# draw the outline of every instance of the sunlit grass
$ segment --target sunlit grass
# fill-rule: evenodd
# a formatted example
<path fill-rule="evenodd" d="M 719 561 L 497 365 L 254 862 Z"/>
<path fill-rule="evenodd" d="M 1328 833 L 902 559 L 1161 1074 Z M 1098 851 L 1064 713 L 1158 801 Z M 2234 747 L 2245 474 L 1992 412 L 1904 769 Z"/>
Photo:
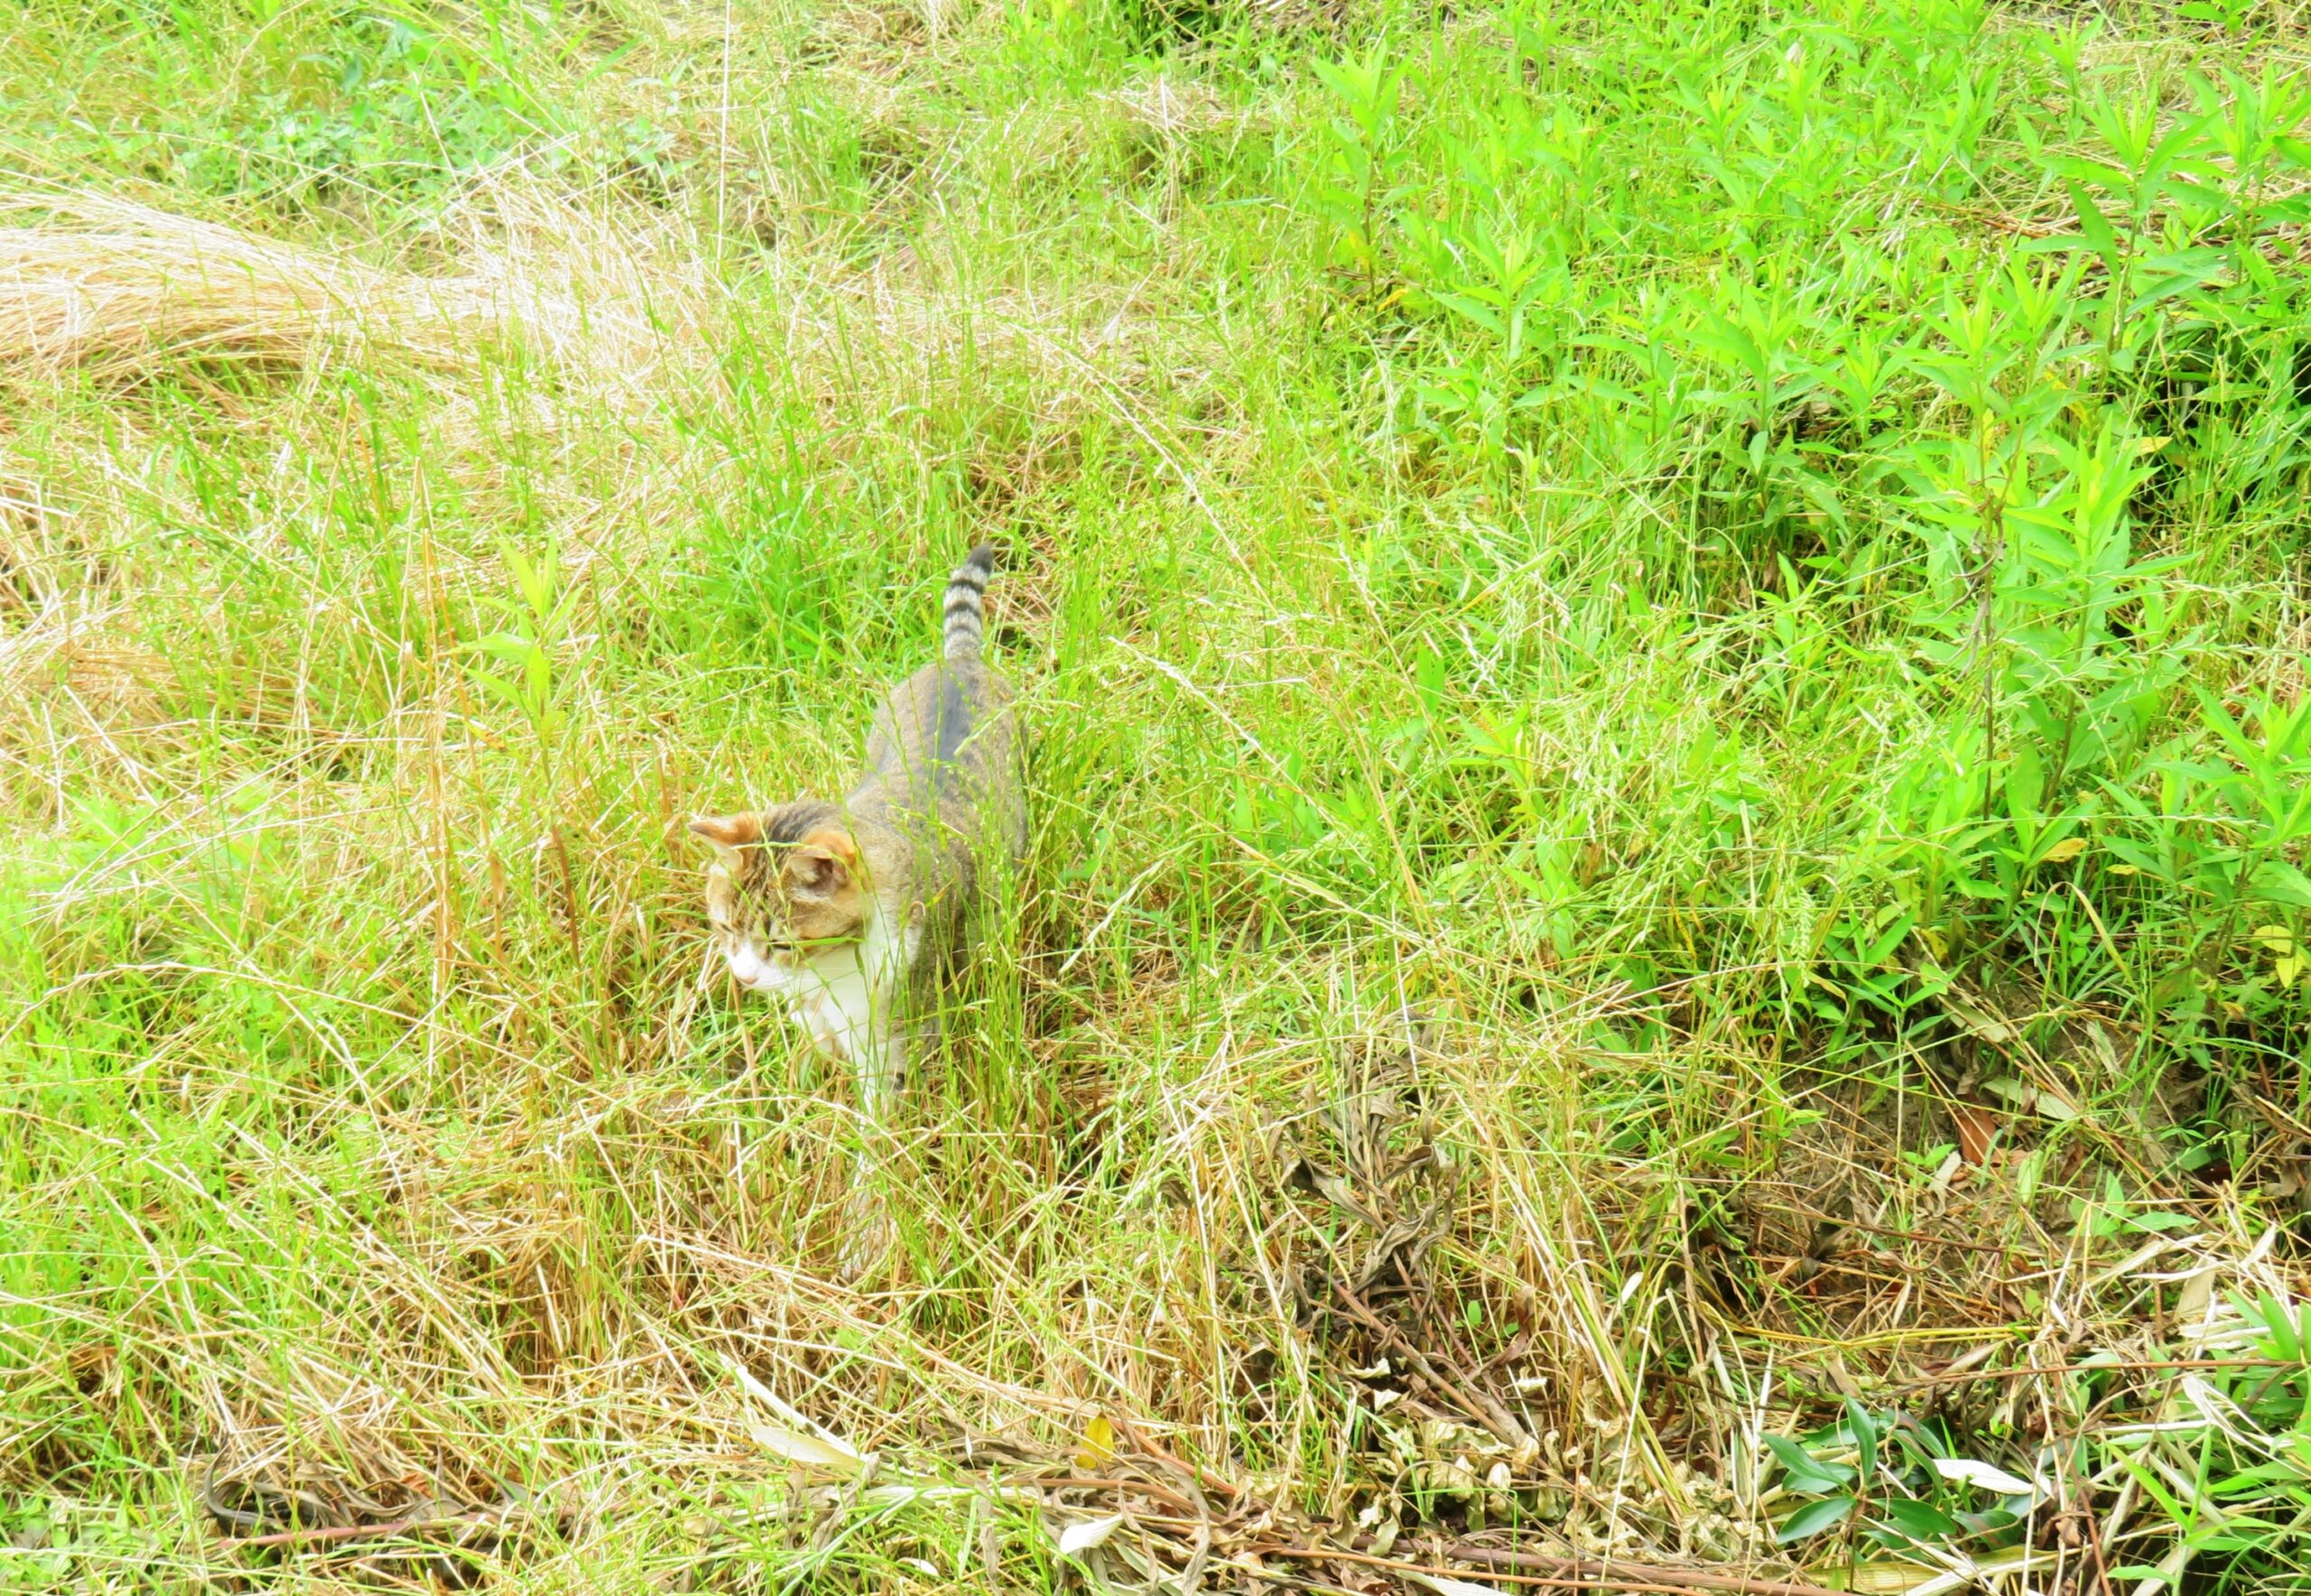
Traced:
<path fill-rule="evenodd" d="M 1043 1521 L 1014 1499 L 800 1497 L 730 1362 L 905 1479 L 967 1480 L 959 1434 L 1073 1457 L 1096 1414 L 1344 1527 L 1467 1534 L 1471 1503 L 1324 1295 L 1374 1239 L 1309 1170 L 1358 1172 L 1359 1104 L 1390 1081 L 1378 1146 L 1440 1193 L 1420 1334 L 1489 1370 L 1540 1443 L 1490 1510 L 1572 1554 L 1845 1568 L 1883 1500 L 1784 1551 L 1775 1526 L 1838 1492 L 1759 1441 L 1908 1411 L 1965 1458 L 2064 1480 L 2124 1566 L 2294 1579 L 2302 1347 L 2273 1316 L 2301 1290 L 2306 868 L 2302 32 L 2272 7 L 2082 21 L 1964 5 L 1525 7 L 1313 15 L 1041 4 L 999 8 L 440 13 L 14 10 L 0 17 L 0 141 L 15 196 L 0 266 L 0 1589 L 316 1588 L 394 1571 L 218 1542 L 191 1458 L 318 1490 L 531 1496 L 525 1534 L 474 1555 L 505 1590 L 1072 1588 Z M 900 1122 L 859 1125 L 842 1079 L 710 972 L 686 818 L 846 783 L 877 692 L 931 650 L 941 576 L 979 537 L 1004 546 L 992 632 L 1034 735 L 1034 858 Z M 855 1287 L 833 1276 L 850 1145 L 886 1133 L 898 1251 Z M 1979 1559 L 2056 1541 L 2046 1510 L 1945 1537 Z M 2198 1406 L 2168 1365 L 2244 1357 L 2286 1372 L 2266 1390 L 2222 1368 Z M 2009 1385 L 1991 1369 L 2124 1367 Z"/>

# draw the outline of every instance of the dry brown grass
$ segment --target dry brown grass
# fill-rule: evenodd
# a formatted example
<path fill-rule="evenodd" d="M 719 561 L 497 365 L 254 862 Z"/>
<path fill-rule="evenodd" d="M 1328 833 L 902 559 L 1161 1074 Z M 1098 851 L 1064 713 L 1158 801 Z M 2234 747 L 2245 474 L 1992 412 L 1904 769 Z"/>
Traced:
<path fill-rule="evenodd" d="M 122 200 L 90 194 L 0 193 L 0 372 L 51 379 L 77 369 L 107 385 L 132 383 L 172 364 L 253 365 L 309 374 L 402 358 L 438 371 L 472 371 L 491 350 L 509 344 L 548 368 L 647 392 L 662 352 L 696 332 L 704 309 L 706 278 L 694 254 L 688 270 L 669 257 L 675 245 L 524 185 L 495 182 L 475 187 L 442 226 L 461 269 L 436 276 L 399 270 Z"/>

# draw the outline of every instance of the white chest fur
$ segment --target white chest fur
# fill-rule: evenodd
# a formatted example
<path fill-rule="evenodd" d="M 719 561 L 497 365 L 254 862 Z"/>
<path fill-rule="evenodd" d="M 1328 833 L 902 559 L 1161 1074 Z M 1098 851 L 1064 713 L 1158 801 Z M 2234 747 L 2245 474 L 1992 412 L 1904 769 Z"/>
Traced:
<path fill-rule="evenodd" d="M 828 949 L 793 963 L 748 960 L 753 969 L 733 968 L 754 989 L 782 998 L 794 1018 L 824 1052 L 858 1066 L 877 1059 L 891 1040 L 893 998 L 901 984 L 917 934 L 910 933 L 894 933 L 880 913 L 871 915 L 860 942 Z"/>

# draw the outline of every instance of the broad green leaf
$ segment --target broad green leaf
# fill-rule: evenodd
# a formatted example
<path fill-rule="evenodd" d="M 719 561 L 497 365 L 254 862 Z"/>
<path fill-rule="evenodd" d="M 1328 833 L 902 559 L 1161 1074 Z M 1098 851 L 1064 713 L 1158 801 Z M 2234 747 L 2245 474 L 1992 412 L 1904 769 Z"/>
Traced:
<path fill-rule="evenodd" d="M 1849 1495 L 1840 1495 L 1807 1504 L 1783 1521 L 1777 1532 L 1777 1543 L 1786 1545 L 1814 1536 L 1842 1523 L 1852 1512 L 1856 1505 L 1855 1499 Z"/>
<path fill-rule="evenodd" d="M 1884 1502 L 1883 1508 L 1887 1518 L 1906 1534 L 1921 1540 L 1946 1540 L 1957 1538 L 1965 1533 L 1963 1526 L 1948 1515 L 1925 1502 L 1896 1498 Z"/>
<path fill-rule="evenodd" d="M 1785 1469 L 1785 1481 L 1790 1488 L 1812 1494 L 1834 1489 L 1853 1483 L 1857 1472 L 1848 1465 L 1817 1459 L 1796 1442 L 1782 1436 L 1768 1434 L 1762 1439 Z"/>
<path fill-rule="evenodd" d="M 1848 1428 L 1857 1451 L 1859 1480 L 1865 1488 L 1869 1485 L 1873 1475 L 1880 1436 L 1877 1421 L 1851 1396 L 1845 1401 Z"/>

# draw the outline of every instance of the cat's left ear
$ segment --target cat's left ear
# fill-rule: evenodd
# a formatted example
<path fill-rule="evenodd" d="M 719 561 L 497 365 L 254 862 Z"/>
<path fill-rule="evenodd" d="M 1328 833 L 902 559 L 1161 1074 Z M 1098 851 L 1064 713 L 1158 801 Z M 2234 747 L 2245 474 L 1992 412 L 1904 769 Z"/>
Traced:
<path fill-rule="evenodd" d="M 839 830 L 824 828 L 812 832 L 788 852 L 783 867 L 783 882 L 789 894 L 796 898 L 835 899 L 854 883 L 859 850 L 849 838 Z"/>
<path fill-rule="evenodd" d="M 689 821 L 689 830 L 712 846 L 719 859 L 726 865 L 736 864 L 740 848 L 758 843 L 763 836 L 760 816 L 754 814 L 740 814 L 722 817 L 697 817 Z"/>

